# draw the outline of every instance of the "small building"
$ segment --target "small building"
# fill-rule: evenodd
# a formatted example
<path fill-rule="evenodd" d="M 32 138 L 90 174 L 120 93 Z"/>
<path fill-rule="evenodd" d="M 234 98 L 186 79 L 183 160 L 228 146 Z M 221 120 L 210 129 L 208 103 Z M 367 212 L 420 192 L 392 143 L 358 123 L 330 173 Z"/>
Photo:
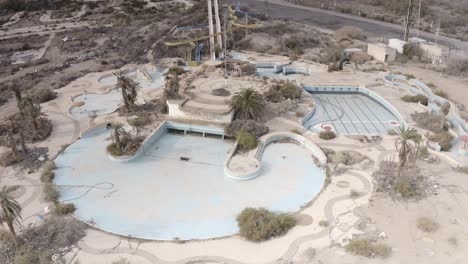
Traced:
<path fill-rule="evenodd" d="M 405 41 L 400 39 L 392 38 L 393 39 L 389 39 L 389 41 L 388 46 L 396 50 L 399 54 L 403 54 L 403 48 L 408 42 Z"/>
<path fill-rule="evenodd" d="M 384 62 L 390 62 L 395 61 L 396 57 L 396 50 L 387 46 L 387 45 L 380 43 L 369 43 L 367 53 L 372 56 L 377 60 Z"/>

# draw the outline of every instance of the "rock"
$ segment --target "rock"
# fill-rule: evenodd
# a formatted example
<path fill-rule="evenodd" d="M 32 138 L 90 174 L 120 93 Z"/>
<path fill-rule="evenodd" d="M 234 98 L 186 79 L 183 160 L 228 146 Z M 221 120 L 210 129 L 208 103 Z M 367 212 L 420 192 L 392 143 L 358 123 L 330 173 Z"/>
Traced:
<path fill-rule="evenodd" d="M 378 236 L 378 238 L 385 239 L 387 238 L 387 236 L 385 232 L 381 232 Z"/>
<path fill-rule="evenodd" d="M 45 157 L 43 156 L 41 156 L 39 157 L 38 158 L 39 161 L 44 161 L 45 159 Z"/>

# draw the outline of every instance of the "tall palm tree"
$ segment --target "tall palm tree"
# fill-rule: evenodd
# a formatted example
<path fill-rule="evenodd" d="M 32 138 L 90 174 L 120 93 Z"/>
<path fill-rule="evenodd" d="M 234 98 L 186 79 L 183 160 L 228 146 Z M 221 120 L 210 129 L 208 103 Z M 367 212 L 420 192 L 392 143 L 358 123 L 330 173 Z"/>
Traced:
<path fill-rule="evenodd" d="M 113 122 L 111 125 L 111 126 L 113 129 L 113 140 L 116 145 L 116 146 L 120 151 L 121 147 L 121 140 L 120 136 L 122 128 L 123 128 L 123 124 L 119 122 Z"/>
<path fill-rule="evenodd" d="M 259 120 L 262 116 L 265 108 L 265 104 L 263 96 L 259 92 L 252 88 L 244 88 L 236 93 L 235 93 L 230 102 L 230 104 L 235 113 L 235 117 L 241 119 L 252 119 Z"/>
<path fill-rule="evenodd" d="M 416 153 L 415 148 L 411 142 L 418 144 L 421 140 L 421 137 L 414 128 L 401 127 L 399 130 L 399 137 L 395 141 L 395 147 L 398 153 L 399 160 L 398 171 L 398 176 L 401 177 L 401 172 L 405 165 L 408 159 L 408 156 L 412 153 Z"/>
<path fill-rule="evenodd" d="M 21 224 L 20 219 L 21 221 L 21 213 L 22 209 L 19 203 L 11 196 L 11 192 L 12 192 L 16 189 L 5 185 L 0 192 L 0 200 L 1 210 L 0 221 L 6 223 L 10 231 L 14 236 L 15 233 L 14 222 Z"/>

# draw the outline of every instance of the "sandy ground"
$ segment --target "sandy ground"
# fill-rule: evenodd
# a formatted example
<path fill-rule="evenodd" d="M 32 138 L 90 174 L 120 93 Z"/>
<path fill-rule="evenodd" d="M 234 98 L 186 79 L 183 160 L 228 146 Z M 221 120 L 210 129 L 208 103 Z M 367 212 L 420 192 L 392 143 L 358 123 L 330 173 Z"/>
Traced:
<path fill-rule="evenodd" d="M 366 155 L 374 162 L 374 166 L 364 170 L 350 170 L 341 175 L 332 177 L 332 182 L 315 201 L 296 213 L 300 223 L 286 235 L 263 243 L 254 243 L 248 242 L 235 235 L 228 238 L 187 242 L 158 242 L 142 241 L 115 236 L 92 229 L 88 230 L 88 234 L 67 257 L 70 260 L 78 260 L 82 263 L 109 263 L 124 257 L 135 263 L 330 263 L 445 263 L 453 264 L 464 263 L 468 256 L 464 249 L 468 244 L 468 233 L 464 224 L 467 220 L 468 176 L 455 171 L 442 159 L 439 164 L 420 163 L 420 167 L 438 183 L 438 194 L 416 202 L 407 202 L 395 201 L 381 195 L 373 195 L 373 184 L 370 175 L 380 161 L 394 154 L 393 137 L 384 135 L 382 143 L 364 144 L 353 138 L 341 136 L 332 141 L 323 141 L 311 133 L 305 133 L 306 136 L 321 146 L 337 150 L 352 149 Z M 95 124 L 121 118 L 115 114 L 103 116 L 93 119 L 74 120 L 68 113 L 69 97 L 81 93 L 85 88 L 90 92 L 102 90 L 102 87 L 94 86 L 92 80 L 106 73 L 94 73 L 82 78 L 59 90 L 59 97 L 53 101 L 42 105 L 43 109 L 53 122 L 54 128 L 53 134 L 45 141 L 36 145 L 49 147 L 49 156 L 53 157 L 58 151 L 61 145 L 71 143 L 79 137 L 80 132 Z M 369 219 L 369 225 L 379 232 L 385 232 L 387 238 L 383 241 L 393 248 L 393 254 L 387 259 L 368 259 L 347 254 L 339 245 L 359 232 L 355 225 L 362 219 Z M 23 225 L 37 221 L 36 214 L 44 214 L 43 209 L 47 204 L 40 199 L 39 172 L 28 174 L 15 168 L 0 168 L 1 184 L 21 184 L 38 185 L 25 187 L 25 193 L 18 199 L 23 207 Z M 317 69 L 316 74 L 300 79 L 301 83 L 322 84 L 372 84 L 379 83 L 384 73 L 364 73 L 358 72 L 326 73 L 317 65 L 310 65 L 311 69 Z M 379 93 L 400 110 L 405 117 L 416 110 L 417 106 L 406 104 L 399 99 L 402 92 L 380 85 L 371 88 Z M 416 226 L 416 219 L 422 216 L 432 217 L 439 225 L 439 229 L 432 234 L 421 233 Z M 277 117 L 268 123 L 274 131 L 289 131 L 299 124 L 293 120 Z M 14 110 L 14 104 L 10 102 L 0 109 L 3 116 Z M 358 199 L 350 199 L 349 194 L 352 189 L 357 190 L 362 194 Z M 327 219 L 331 224 L 329 228 L 319 227 L 318 222 Z M 458 82 L 457 89 L 463 89 L 463 84 Z M 449 79 L 455 83 L 456 79 Z"/>

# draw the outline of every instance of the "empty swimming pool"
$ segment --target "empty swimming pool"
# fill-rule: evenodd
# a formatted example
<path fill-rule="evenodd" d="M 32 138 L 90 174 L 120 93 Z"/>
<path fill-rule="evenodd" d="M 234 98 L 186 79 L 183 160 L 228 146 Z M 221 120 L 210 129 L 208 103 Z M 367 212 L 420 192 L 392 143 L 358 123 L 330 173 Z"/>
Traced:
<path fill-rule="evenodd" d="M 314 198 L 321 190 L 325 177 L 324 170 L 316 165 L 308 150 L 296 144 L 290 143 L 273 143 L 267 146 L 262 157 L 261 175 L 253 180 L 247 181 L 236 181 L 224 175 L 224 163 L 234 143 L 214 138 L 166 133 L 162 134 L 156 141 L 144 147 L 144 154 L 129 162 L 121 162 L 110 160 L 105 149 L 109 142 L 110 132 L 103 129 L 82 138 L 70 146 L 55 160 L 57 167 L 54 183 L 58 185 L 61 196 L 61 200 L 74 203 L 77 209 L 74 214 L 78 218 L 104 230 L 122 235 L 148 239 L 164 240 L 181 239 L 201 239 L 231 235 L 238 231 L 236 217 L 245 207 L 264 207 L 270 210 L 282 212 L 294 212 Z M 185 156 L 190 160 L 180 160 Z"/>
<path fill-rule="evenodd" d="M 378 95 L 364 88 L 350 87 L 318 87 L 306 86 L 305 89 L 313 95 L 316 100 L 316 106 L 314 112 L 307 116 L 304 120 L 303 124 L 306 128 L 316 132 L 331 129 L 340 134 L 378 134 L 385 133 L 390 129 L 401 125 L 402 121 L 401 115 L 397 112 L 395 108 Z"/>

